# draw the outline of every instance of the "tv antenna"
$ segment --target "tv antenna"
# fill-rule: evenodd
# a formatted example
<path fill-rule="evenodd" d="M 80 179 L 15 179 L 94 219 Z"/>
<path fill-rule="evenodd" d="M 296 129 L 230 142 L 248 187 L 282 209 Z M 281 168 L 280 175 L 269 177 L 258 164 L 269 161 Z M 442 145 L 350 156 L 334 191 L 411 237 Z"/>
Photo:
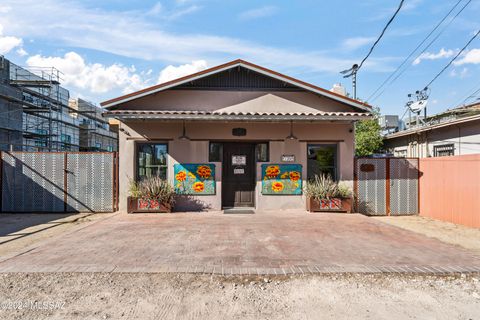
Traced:
<path fill-rule="evenodd" d="M 430 90 L 427 86 L 422 90 L 418 90 L 412 94 L 408 94 L 409 101 L 406 104 L 406 110 L 402 117 L 402 121 L 408 111 L 409 117 L 409 127 L 413 126 L 412 125 L 412 114 L 416 115 L 415 116 L 415 126 L 422 124 L 422 125 L 426 125 L 427 111 L 427 107 L 430 91 Z M 423 110 L 423 118 L 420 117 Z"/>

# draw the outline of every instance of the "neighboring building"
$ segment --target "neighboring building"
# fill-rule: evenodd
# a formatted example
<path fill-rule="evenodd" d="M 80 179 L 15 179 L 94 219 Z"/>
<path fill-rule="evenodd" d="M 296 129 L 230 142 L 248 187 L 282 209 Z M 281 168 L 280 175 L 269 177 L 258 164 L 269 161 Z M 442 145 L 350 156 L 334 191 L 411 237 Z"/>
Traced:
<path fill-rule="evenodd" d="M 385 136 L 384 145 L 386 150 L 400 157 L 434 157 L 455 155 L 476 154 L 480 154 L 480 103 L 470 105 L 453 109 L 447 111 L 433 116 L 427 117 L 425 121 L 425 125 L 420 125 L 409 128 L 405 130 L 396 132 Z"/>
<path fill-rule="evenodd" d="M 0 102 L 0 108 L 10 113 L 1 113 L 0 130 L 0 150 L 47 151 L 79 151 L 79 121 L 71 116 L 71 110 L 68 105 L 69 91 L 60 86 L 60 72 L 53 68 L 32 68 L 28 70 L 18 66 L 2 57 L 0 61 L 0 74 L 2 78 Z"/>
<path fill-rule="evenodd" d="M 159 176 L 170 181 L 182 196 L 178 196 L 175 208 L 180 211 L 191 210 L 218 210 L 231 207 L 254 207 L 258 209 L 285 209 L 306 207 L 302 189 L 306 180 L 320 173 L 329 173 L 337 180 L 353 185 L 354 134 L 354 121 L 371 117 L 371 107 L 366 104 L 295 79 L 242 60 L 236 60 L 207 70 L 103 102 L 108 116 L 120 120 L 119 141 L 120 163 L 120 209 L 126 211 L 129 179 L 140 179 L 151 176 Z"/>
<path fill-rule="evenodd" d="M 23 141 L 22 128 L 23 119 L 22 96 L 22 92 L 17 88 L 10 85 L 10 62 L 1 56 L 0 57 L 0 150 L 21 150 Z"/>
<path fill-rule="evenodd" d="M 111 130 L 108 120 L 101 114 L 106 111 L 83 99 L 70 99 L 69 105 L 72 109 L 77 110 L 77 113 L 73 116 L 78 117 L 80 124 L 80 151 L 107 151 L 112 152 L 118 150 L 118 133 Z"/>

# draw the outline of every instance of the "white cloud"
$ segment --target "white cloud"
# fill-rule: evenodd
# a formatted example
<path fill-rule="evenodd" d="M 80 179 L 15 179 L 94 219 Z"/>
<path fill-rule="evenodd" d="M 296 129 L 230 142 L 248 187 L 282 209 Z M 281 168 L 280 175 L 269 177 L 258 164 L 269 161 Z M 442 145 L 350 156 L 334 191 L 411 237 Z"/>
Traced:
<path fill-rule="evenodd" d="M 450 72 L 450 76 L 455 77 L 460 77 L 458 78 L 463 79 L 467 77 L 469 72 L 468 68 L 464 67 L 459 71 L 456 69 L 452 69 Z"/>
<path fill-rule="evenodd" d="M 16 51 L 17 54 L 22 57 L 25 56 L 29 55 L 28 54 L 28 53 L 25 49 L 21 47 L 22 48 L 18 48 Z"/>
<path fill-rule="evenodd" d="M 11 8 L 8 15 L 0 15 L 0 22 L 8 27 L 9 32 L 21 37 L 33 39 L 37 42 L 46 41 L 61 46 L 75 47 L 101 51 L 130 58 L 161 61 L 170 64 L 183 64 L 203 58 L 211 64 L 222 63 L 226 61 L 241 58 L 287 73 L 310 73 L 327 72 L 335 74 L 357 62 L 355 59 L 347 59 L 319 51 L 273 47 L 236 38 L 194 33 L 190 34 L 175 33 L 161 29 L 162 22 L 169 22 L 162 15 L 156 20 L 141 14 L 134 14 L 130 11 L 105 11 L 101 9 L 89 9 L 77 0 L 41 0 L 1 0 Z M 391 60 L 373 57 L 365 64 L 365 70 L 382 71 L 392 70 L 387 65 Z M 59 19 L 51 20 L 51 16 L 68 17 L 68 19 Z M 37 12 L 49 12 L 49 15 L 42 15 Z"/>
<path fill-rule="evenodd" d="M 138 74 L 133 66 L 129 68 L 120 64 L 114 64 L 107 66 L 97 63 L 89 64 L 78 54 L 74 52 L 68 52 L 62 57 L 46 57 L 39 55 L 30 56 L 27 60 L 27 65 L 31 67 L 55 67 L 63 73 L 63 85 L 68 86 L 72 86 L 78 89 L 86 90 L 92 93 L 97 94 L 119 89 L 124 93 L 126 93 L 138 90 L 148 85 L 148 80 L 143 79 L 145 74 Z"/>
<path fill-rule="evenodd" d="M 201 71 L 207 68 L 207 62 L 204 60 L 198 60 L 191 63 L 192 64 L 187 64 L 176 66 L 170 65 L 166 67 L 161 71 L 157 83 L 163 83 L 172 80 L 194 73 Z"/>
<path fill-rule="evenodd" d="M 345 49 L 349 50 L 353 50 L 361 47 L 368 44 L 373 43 L 376 38 L 374 37 L 351 37 L 353 38 L 348 38 L 343 41 L 342 45 Z"/>
<path fill-rule="evenodd" d="M 461 59 L 454 62 L 455 65 L 474 64 L 480 64 L 480 49 L 472 49 L 463 55 Z"/>
<path fill-rule="evenodd" d="M 416 65 L 420 64 L 422 60 L 435 60 L 440 59 L 453 57 L 459 51 L 455 50 L 451 50 L 453 49 L 446 50 L 442 47 L 438 53 L 423 52 L 419 57 L 414 60 L 412 64 Z"/>
<path fill-rule="evenodd" d="M 3 27 L 0 23 L 0 54 L 6 54 L 16 48 L 21 49 L 23 42 L 21 38 L 19 38 L 12 36 L 4 36 L 3 33 Z"/>
<path fill-rule="evenodd" d="M 239 18 L 243 20 L 248 20 L 260 18 L 274 15 L 278 10 L 278 8 L 274 6 L 264 6 L 262 7 L 256 8 L 249 10 L 243 12 L 239 14 Z"/>

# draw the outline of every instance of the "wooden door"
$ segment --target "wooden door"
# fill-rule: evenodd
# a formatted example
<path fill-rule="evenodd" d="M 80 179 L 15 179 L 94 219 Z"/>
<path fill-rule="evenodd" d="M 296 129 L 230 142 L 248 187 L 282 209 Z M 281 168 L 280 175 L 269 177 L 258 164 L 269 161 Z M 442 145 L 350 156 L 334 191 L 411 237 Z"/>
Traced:
<path fill-rule="evenodd" d="M 222 184 L 222 207 L 254 207 L 255 189 L 255 145 L 250 143 L 225 143 L 223 146 Z"/>

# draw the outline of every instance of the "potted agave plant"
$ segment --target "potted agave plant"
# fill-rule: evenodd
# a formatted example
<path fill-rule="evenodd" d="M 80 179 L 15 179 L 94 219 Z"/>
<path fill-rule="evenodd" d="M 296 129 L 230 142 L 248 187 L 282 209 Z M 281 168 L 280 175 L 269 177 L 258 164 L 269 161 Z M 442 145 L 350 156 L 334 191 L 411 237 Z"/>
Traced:
<path fill-rule="evenodd" d="M 305 192 L 307 199 L 307 210 L 310 212 L 320 212 L 324 211 L 329 212 L 344 212 L 351 213 L 352 209 L 352 202 L 353 202 L 351 189 L 347 185 L 335 182 L 329 175 L 321 175 L 314 178 L 306 183 Z"/>
<path fill-rule="evenodd" d="M 128 203 L 128 213 L 138 213 L 142 212 L 153 213 L 171 213 L 174 200 L 174 194 L 175 196 L 174 188 L 167 181 L 157 177 L 148 177 L 139 182 L 130 179 Z"/>

